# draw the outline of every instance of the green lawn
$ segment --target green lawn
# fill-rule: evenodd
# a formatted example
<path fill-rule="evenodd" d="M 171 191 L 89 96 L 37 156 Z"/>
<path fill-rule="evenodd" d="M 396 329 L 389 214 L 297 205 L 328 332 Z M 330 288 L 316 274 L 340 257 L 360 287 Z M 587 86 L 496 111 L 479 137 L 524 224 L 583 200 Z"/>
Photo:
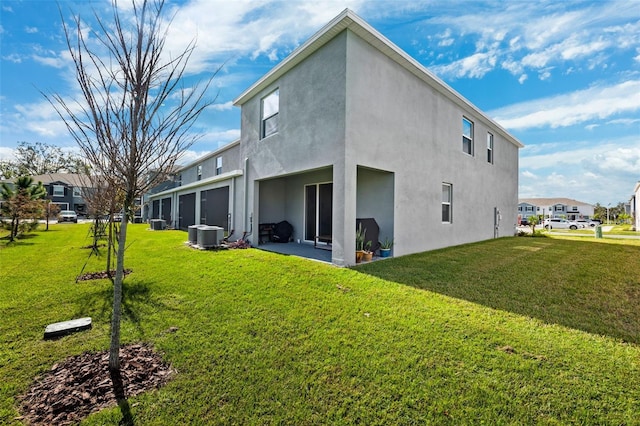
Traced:
<path fill-rule="evenodd" d="M 136 424 L 544 424 L 640 424 L 640 246 L 544 238 L 506 238 L 373 263 L 347 269 L 252 249 L 216 252 L 191 250 L 183 244 L 187 234 L 177 231 L 151 232 L 143 225 L 131 225 L 127 266 L 134 271 L 125 279 L 125 319 L 122 332 L 123 342 L 151 342 L 179 372 L 167 386 L 129 400 Z M 0 424 L 19 424 L 16 397 L 26 390 L 34 378 L 67 356 L 108 348 L 111 288 L 106 280 L 74 283 L 88 256 L 87 225 L 55 225 L 9 246 L 0 241 Z M 41 340 L 46 324 L 82 316 L 92 316 L 94 329 L 53 341 Z M 116 407 L 90 416 L 83 425 L 117 424 L 122 415 Z M 104 270 L 103 259 L 91 258 L 86 270 Z"/>

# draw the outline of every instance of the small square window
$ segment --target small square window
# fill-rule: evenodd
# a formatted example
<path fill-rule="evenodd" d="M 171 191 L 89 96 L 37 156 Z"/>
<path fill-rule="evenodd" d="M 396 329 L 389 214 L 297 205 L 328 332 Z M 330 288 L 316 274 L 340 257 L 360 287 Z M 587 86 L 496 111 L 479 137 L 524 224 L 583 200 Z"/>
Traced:
<path fill-rule="evenodd" d="M 73 196 L 76 197 L 82 197 L 82 193 L 81 188 L 75 187 L 73 187 Z"/>

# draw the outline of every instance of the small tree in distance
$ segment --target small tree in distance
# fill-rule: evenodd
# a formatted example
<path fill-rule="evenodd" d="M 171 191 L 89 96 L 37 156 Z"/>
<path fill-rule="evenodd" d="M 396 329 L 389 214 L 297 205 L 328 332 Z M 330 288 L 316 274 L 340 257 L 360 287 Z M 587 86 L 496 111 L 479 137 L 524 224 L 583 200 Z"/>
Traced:
<path fill-rule="evenodd" d="M 532 237 L 535 236 L 535 228 L 538 223 L 538 218 L 536 215 L 532 215 L 528 217 L 528 223 L 532 230 Z"/>
<path fill-rule="evenodd" d="M 72 28 L 62 19 L 68 48 L 75 66 L 77 81 L 83 96 L 82 102 L 68 102 L 60 94 L 45 95 L 55 108 L 79 146 L 93 173 L 99 175 L 108 188 L 117 188 L 120 193 L 124 215 L 119 230 L 114 287 L 109 366 L 112 375 L 120 373 L 119 347 L 125 251 L 127 236 L 127 225 L 132 216 L 136 198 L 158 183 L 151 172 L 156 170 L 158 177 L 171 170 L 179 156 L 200 137 L 190 132 L 192 126 L 203 110 L 216 99 L 206 100 L 204 96 L 215 74 L 203 85 L 187 88 L 180 85 L 186 66 L 195 46 L 192 41 L 183 52 L 171 52 L 171 57 L 164 57 L 163 50 L 170 21 L 163 21 L 164 0 L 132 0 L 131 16 L 124 16 L 117 3 L 113 0 L 111 16 L 107 19 L 94 12 L 98 32 L 85 33 L 86 29 L 79 16 L 75 16 Z"/>
<path fill-rule="evenodd" d="M 45 205 L 46 190 L 41 182 L 35 184 L 33 178 L 29 176 L 20 176 L 15 181 L 14 187 L 4 182 L 0 187 L 0 198 L 3 202 L 0 206 L 0 211 L 2 215 L 10 219 L 10 230 L 9 241 L 13 242 L 21 230 L 21 220 L 33 219 L 38 219 L 44 213 Z"/>

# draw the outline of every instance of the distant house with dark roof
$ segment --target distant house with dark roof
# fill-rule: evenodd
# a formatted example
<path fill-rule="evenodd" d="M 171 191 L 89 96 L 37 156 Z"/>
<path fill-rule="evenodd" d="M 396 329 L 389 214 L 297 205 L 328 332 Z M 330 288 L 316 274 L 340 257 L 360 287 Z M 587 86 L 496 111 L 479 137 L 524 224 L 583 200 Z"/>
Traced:
<path fill-rule="evenodd" d="M 531 216 L 537 216 L 547 218 L 564 218 L 568 220 L 591 219 L 594 214 L 594 206 L 590 204 L 569 198 L 520 198 L 518 204 L 518 224 L 523 219 L 527 219 Z"/>
<path fill-rule="evenodd" d="M 60 210 L 72 210 L 81 215 L 87 215 L 87 204 L 83 195 L 91 185 L 87 176 L 79 174 L 59 173 L 50 173 L 52 174 L 36 175 L 32 176 L 34 182 L 42 182 L 46 189 L 51 203 L 59 206 Z"/>

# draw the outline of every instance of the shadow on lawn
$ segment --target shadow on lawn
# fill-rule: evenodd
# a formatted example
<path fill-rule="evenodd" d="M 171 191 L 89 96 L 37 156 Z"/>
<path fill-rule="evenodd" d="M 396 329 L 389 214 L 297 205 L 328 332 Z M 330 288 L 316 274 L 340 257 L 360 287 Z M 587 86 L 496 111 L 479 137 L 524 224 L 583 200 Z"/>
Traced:
<path fill-rule="evenodd" d="M 164 309 L 169 309 L 163 302 L 153 295 L 149 283 L 138 281 L 128 281 L 126 278 L 123 283 L 122 314 L 122 320 L 132 322 L 144 340 L 145 334 L 145 330 L 143 327 L 145 313 L 151 310 Z M 77 299 L 77 311 L 76 316 L 86 316 L 87 312 L 99 311 L 99 321 L 110 324 L 113 305 L 113 290 L 112 285 L 95 291 Z M 77 285 L 86 285 L 89 281 L 85 281 Z"/>
<path fill-rule="evenodd" d="M 631 264 L 637 264 L 638 248 L 618 245 L 592 245 L 587 251 L 583 242 L 547 239 L 515 238 L 494 240 L 401 257 L 354 267 L 356 271 L 394 282 L 468 301 L 485 306 L 600 335 L 605 335 L 632 343 L 640 343 L 640 276 L 636 268 L 627 268 Z"/>

